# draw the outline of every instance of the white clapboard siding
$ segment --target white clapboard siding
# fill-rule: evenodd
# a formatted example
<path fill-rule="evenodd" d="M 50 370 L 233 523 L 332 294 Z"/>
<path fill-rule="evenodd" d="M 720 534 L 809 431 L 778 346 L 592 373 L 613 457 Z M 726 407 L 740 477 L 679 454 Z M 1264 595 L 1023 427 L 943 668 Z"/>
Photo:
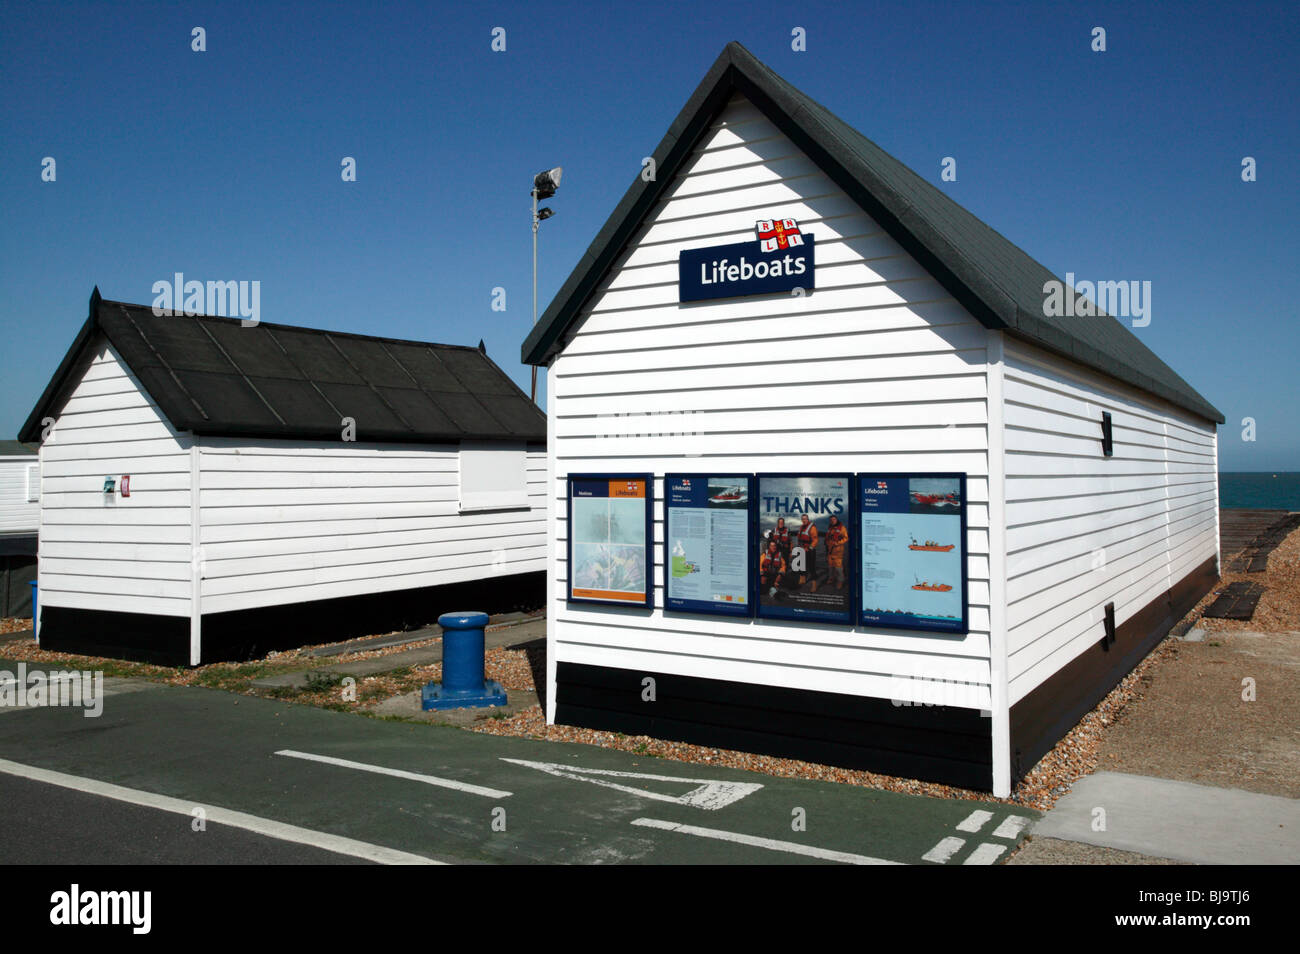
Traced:
<path fill-rule="evenodd" d="M 460 514 L 459 445 L 409 445 L 205 437 L 198 442 L 198 487 L 192 487 L 190 434 L 178 434 L 110 346 L 103 345 L 86 367 L 42 447 L 40 605 L 189 617 L 196 569 L 200 577 L 200 610 L 203 614 L 542 571 L 545 566 L 546 456 L 539 447 L 524 455 L 529 508 Z M 131 497 L 102 494 L 103 477 L 131 474 Z M 198 491 L 198 553 L 194 553 L 194 491 Z"/>
<path fill-rule="evenodd" d="M 525 455 L 529 509 L 460 514 L 458 444 L 412 445 L 203 438 L 199 455 L 200 566 L 203 613 L 210 613 L 429 586 L 543 570 L 545 566 L 546 453 L 538 447 Z"/>
<path fill-rule="evenodd" d="M 592 296 L 550 373 L 549 426 L 553 451 L 552 653 L 554 660 L 913 701 L 935 698 L 925 677 L 967 687 L 962 705 L 990 708 L 987 359 L 985 330 L 884 231 L 746 101 L 737 96 L 725 110 Z M 959 471 L 968 473 L 970 633 L 963 638 L 844 627 L 840 629 L 663 612 L 663 474 L 693 470 L 727 472 Z M 566 476 L 572 472 L 655 472 L 655 610 L 649 615 L 566 602 Z M 752 240 L 755 220 L 776 215 L 793 217 L 816 238 L 817 290 L 803 297 L 769 296 L 678 305 L 677 260 L 682 249 Z"/>
<path fill-rule="evenodd" d="M 1159 399 L 1054 358 L 1023 342 L 1007 339 L 1005 375 L 1006 546 L 1009 701 L 1013 704 L 1104 636 L 1104 605 L 1114 601 L 1117 626 L 1157 598 L 1218 551 L 1215 426 Z M 1103 457 L 1101 445 L 1101 412 L 1113 414 L 1114 457 Z"/>
<path fill-rule="evenodd" d="M 0 456 L 0 535 L 34 535 L 39 529 L 39 500 L 30 500 L 31 492 L 39 490 L 40 479 L 39 458 L 35 455 Z"/>
<path fill-rule="evenodd" d="M 42 478 L 39 586 L 41 606 L 185 616 L 190 615 L 190 460 L 188 438 L 176 432 L 111 346 L 100 345 L 62 408 L 40 451 Z M 131 474 L 131 497 L 103 494 L 103 477 L 110 476 L 116 480 Z"/>

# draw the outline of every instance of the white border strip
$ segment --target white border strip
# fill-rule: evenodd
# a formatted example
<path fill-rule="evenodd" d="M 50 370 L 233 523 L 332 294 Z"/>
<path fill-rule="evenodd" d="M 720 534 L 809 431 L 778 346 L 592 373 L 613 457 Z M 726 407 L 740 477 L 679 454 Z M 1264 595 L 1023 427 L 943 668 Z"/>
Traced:
<path fill-rule="evenodd" d="M 1029 816 L 1010 815 L 994 830 L 993 835 L 1000 838 L 1016 839 L 1032 820 Z"/>
<path fill-rule="evenodd" d="M 986 822 L 990 820 L 994 817 L 993 812 L 982 810 L 975 810 L 966 818 L 955 826 L 956 830 L 961 832 L 974 833 L 979 832 Z"/>
<path fill-rule="evenodd" d="M 265 836 L 387 865 L 442 865 L 446 863 L 423 856 L 275 821 L 236 811 L 125 787 L 110 783 L 35 767 L 0 759 L 0 772 L 145 807 L 191 816 L 195 808 L 203 808 L 207 820 L 213 823 L 241 829 Z"/>
<path fill-rule="evenodd" d="M 992 843 L 980 843 L 962 863 L 964 865 L 992 865 L 1002 853 L 1006 851 L 1006 846 Z"/>
<path fill-rule="evenodd" d="M 376 765 L 292 750 L 278 750 L 275 755 L 312 761 L 401 778 L 490 798 L 504 798 L 512 796 L 511 792 L 483 787 L 453 780 Z"/>
<path fill-rule="evenodd" d="M 965 844 L 965 839 L 950 836 L 944 838 L 922 856 L 923 860 L 939 864 L 946 864 Z"/>
<path fill-rule="evenodd" d="M 708 838 L 842 863 L 862 865 L 896 865 L 901 863 L 860 855 L 772 839 L 643 817 L 631 821 L 632 825 Z"/>

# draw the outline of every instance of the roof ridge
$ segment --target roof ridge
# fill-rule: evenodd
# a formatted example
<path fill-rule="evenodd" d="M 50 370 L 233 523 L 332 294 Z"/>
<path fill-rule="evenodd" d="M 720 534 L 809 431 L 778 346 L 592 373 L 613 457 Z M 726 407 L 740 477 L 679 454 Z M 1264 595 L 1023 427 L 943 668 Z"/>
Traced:
<path fill-rule="evenodd" d="M 145 305 L 101 299 L 97 291 L 91 296 L 90 313 L 19 435 L 25 440 L 39 440 L 44 420 L 60 414 L 67 397 L 81 380 L 88 362 L 105 348 L 112 349 L 124 369 L 177 433 L 265 439 L 411 444 L 441 444 L 480 440 L 534 443 L 546 440 L 546 416 L 483 349 L 258 321 L 238 330 L 241 319 L 201 314 L 180 322 Z"/>
<path fill-rule="evenodd" d="M 478 351 L 477 346 L 461 345 L 415 339 L 408 339 L 335 330 L 274 322 L 259 321 L 255 324 L 275 329 L 310 332 L 319 334 L 338 335 L 363 340 L 373 340 L 393 343 L 435 347 L 468 351 Z M 202 313 L 192 314 L 181 313 L 170 317 L 180 317 L 195 318 L 219 322 L 238 322 L 242 327 L 247 319 L 235 317 Z M 152 311 L 154 306 L 142 304 L 101 298 L 99 302 L 101 307 L 112 305 Z"/>
<path fill-rule="evenodd" d="M 729 42 L 670 126 L 653 153 L 658 173 L 653 181 L 635 179 L 524 342 L 521 350 L 524 363 L 545 364 L 562 348 L 567 333 L 649 213 L 691 157 L 715 119 L 736 92 L 745 96 L 850 199 L 872 218 L 979 322 L 991 330 L 1002 330 L 1213 421 L 1223 422 L 1224 416 L 1123 323 L 1088 299 L 1089 314 L 1060 321 L 1044 309 L 1046 281 L 1065 282 L 1020 246 L 823 105 L 800 91 L 736 41 Z M 1071 286 L 1071 300 L 1084 298 Z"/>

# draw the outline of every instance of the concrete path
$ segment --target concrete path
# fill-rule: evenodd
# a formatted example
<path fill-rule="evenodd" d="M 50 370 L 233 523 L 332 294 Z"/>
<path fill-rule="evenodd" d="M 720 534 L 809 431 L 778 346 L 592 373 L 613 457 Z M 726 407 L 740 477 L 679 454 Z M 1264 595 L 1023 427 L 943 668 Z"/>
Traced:
<path fill-rule="evenodd" d="M 301 689 L 307 685 L 309 673 L 331 673 L 356 677 L 373 675 L 409 666 L 424 666 L 440 662 L 442 658 L 442 642 L 433 645 L 396 652 L 388 655 L 355 661 L 318 665 L 308 670 L 279 674 L 252 681 L 251 685 L 260 688 L 292 687 Z M 542 619 L 499 629 L 490 629 L 485 632 L 485 647 L 489 649 L 513 646 L 546 636 L 546 621 Z"/>
<path fill-rule="evenodd" d="M 532 690 L 509 689 L 507 693 L 507 705 L 476 708 L 469 708 L 422 710 L 422 694 L 419 690 L 390 698 L 379 703 L 370 710 L 374 715 L 387 717 L 391 716 L 418 720 L 432 724 L 466 726 L 483 719 L 508 717 L 539 703 L 538 694 Z"/>
<path fill-rule="evenodd" d="M 1205 864 L 1300 864 L 1300 800 L 1137 775 L 1099 772 L 1080 780 L 1033 828 L 1034 835 L 1121 849 L 1146 855 Z"/>
<path fill-rule="evenodd" d="M 315 648 L 310 651 L 311 656 L 327 657 L 388 647 L 426 640 L 440 636 L 443 632 L 442 627 L 436 624 L 430 624 L 419 629 L 382 636 L 370 636 Z M 544 635 L 545 616 L 536 617 L 521 613 L 495 615 L 489 618 L 488 631 L 512 627 L 532 622 L 542 623 Z"/>

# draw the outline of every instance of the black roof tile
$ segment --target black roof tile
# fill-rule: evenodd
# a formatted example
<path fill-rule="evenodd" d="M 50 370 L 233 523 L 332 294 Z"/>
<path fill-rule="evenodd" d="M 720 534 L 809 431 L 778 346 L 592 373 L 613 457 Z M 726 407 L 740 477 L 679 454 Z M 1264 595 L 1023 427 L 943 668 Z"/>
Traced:
<path fill-rule="evenodd" d="M 151 307 L 101 299 L 96 289 L 91 300 L 90 315 L 19 435 L 22 441 L 39 441 L 42 419 L 57 412 L 86 349 L 106 338 L 177 430 L 217 436 L 244 436 L 339 440 L 345 416 L 356 420 L 356 441 L 431 443 L 464 439 L 545 441 L 545 416 L 481 349 L 367 336 L 266 323 L 245 326 L 237 319 L 207 316 L 181 317 L 155 316 Z"/>

